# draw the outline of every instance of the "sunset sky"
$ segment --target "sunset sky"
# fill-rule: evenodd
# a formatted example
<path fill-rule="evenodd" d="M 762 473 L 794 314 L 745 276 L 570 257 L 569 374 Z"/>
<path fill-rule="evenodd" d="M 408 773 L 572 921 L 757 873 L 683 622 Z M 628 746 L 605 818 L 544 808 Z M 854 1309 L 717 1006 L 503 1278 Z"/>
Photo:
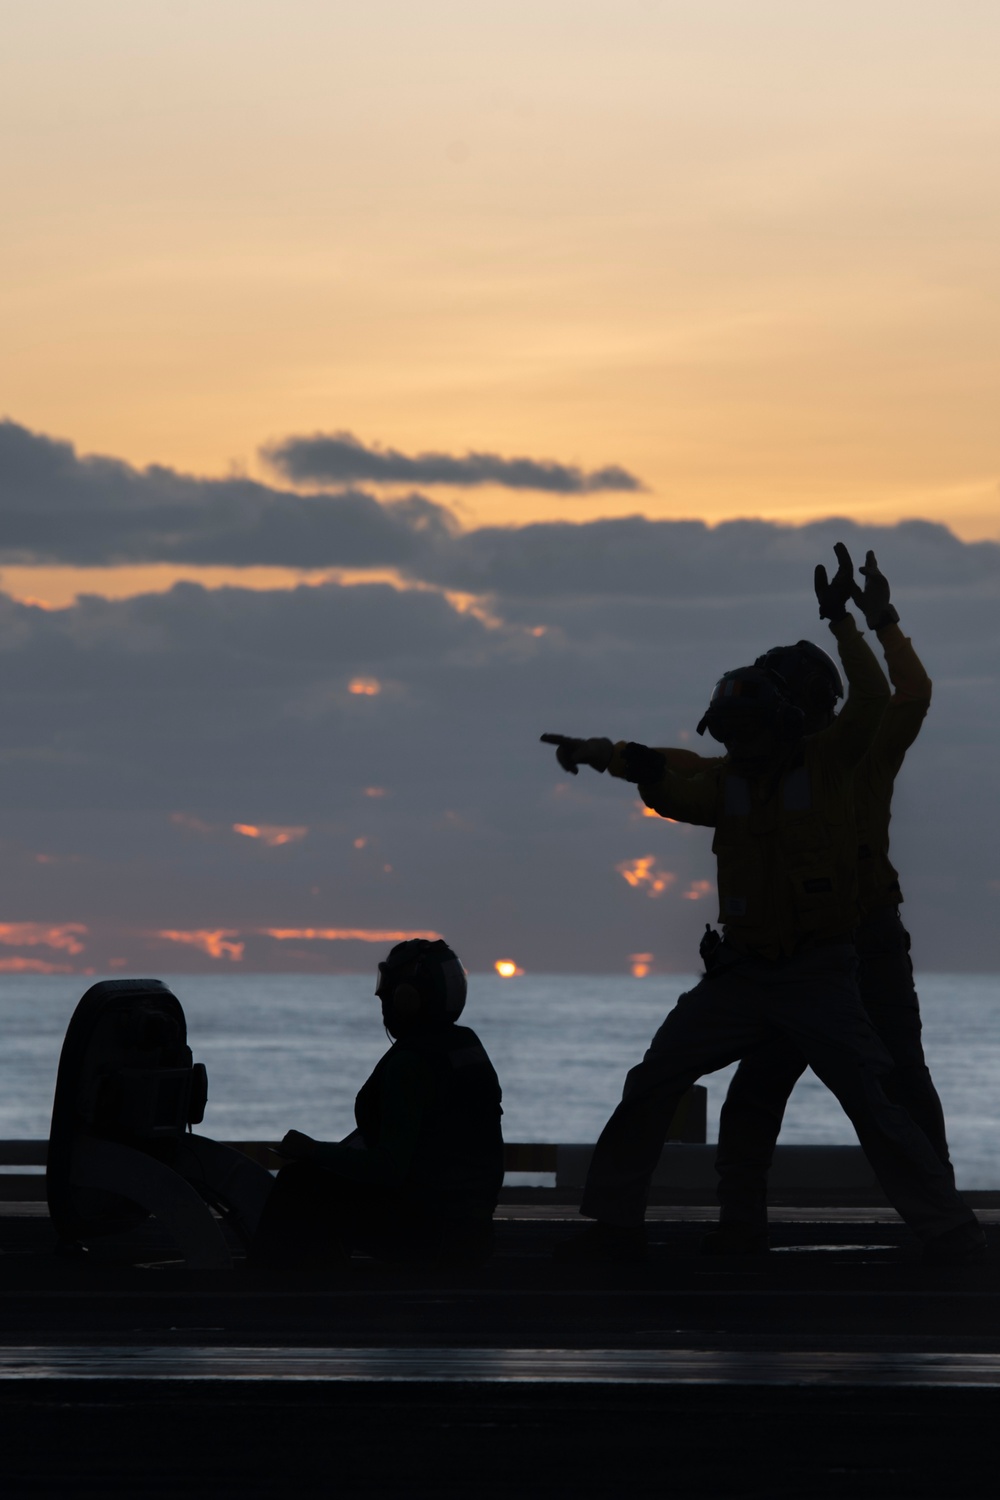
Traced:
<path fill-rule="evenodd" d="M 875 535 L 918 617 L 951 634 L 932 675 L 973 699 L 939 719 L 939 778 L 972 734 L 985 768 L 997 759 L 973 698 L 995 686 L 998 580 L 1000 535 L 1000 9 L 993 1 L 585 0 L 332 4 L 327 0 L 50 0 L 8 9 L 0 65 L 4 226 L 0 246 L 0 582 L 7 621 L 0 672 L 8 710 L 0 958 L 69 966 L 138 964 L 158 931 L 185 962 L 274 964 L 271 933 L 465 929 L 477 964 L 507 955 L 557 969 L 581 900 L 609 944 L 587 937 L 583 966 L 613 969 L 651 952 L 651 967 L 682 967 L 712 861 L 656 848 L 602 783 L 592 831 L 613 899 L 578 865 L 573 895 L 552 919 L 515 911 L 516 815 L 555 852 L 561 837 L 554 773 L 531 739 L 543 730 L 678 734 L 750 634 L 817 631 L 807 578 L 835 534 L 793 529 L 843 516 L 861 556 Z M 647 629 L 662 630 L 691 577 L 703 584 L 687 605 L 657 666 L 657 700 L 683 680 L 664 724 L 650 710 Z M 491 864 L 490 927 L 441 852 L 453 839 L 457 860 Z M 1000 865 L 975 863 L 976 899 L 963 897 L 956 854 L 954 909 L 994 912 Z M 305 965 L 355 962 L 354 939 L 311 937 L 296 948 Z M 145 715 L 157 742 L 114 770 L 125 724 Z M 280 721 L 315 737 L 285 777 Z M 655 528 L 680 522 L 776 522 L 755 532 Z M 442 892 L 436 912 L 419 869 L 430 842 Z M 673 906 L 679 927 L 660 943 L 648 912 Z M 736 597 L 761 599 L 757 615 L 731 614 Z M 203 584 L 206 594 L 167 593 L 178 579 Z"/>

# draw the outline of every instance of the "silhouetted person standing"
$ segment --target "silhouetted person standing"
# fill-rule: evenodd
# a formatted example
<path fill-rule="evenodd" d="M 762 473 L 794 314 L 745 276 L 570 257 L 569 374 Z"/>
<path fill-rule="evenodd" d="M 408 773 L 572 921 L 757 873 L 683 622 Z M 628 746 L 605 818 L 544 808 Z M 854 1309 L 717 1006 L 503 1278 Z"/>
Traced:
<path fill-rule="evenodd" d="M 649 1184 L 678 1100 L 692 1083 L 781 1033 L 791 1039 L 846 1111 L 887 1196 L 924 1245 L 925 1258 L 938 1263 L 966 1260 L 982 1252 L 985 1242 L 979 1223 L 955 1190 L 953 1175 L 905 1110 L 888 1099 L 881 1085 L 893 1062 L 863 1010 L 856 982 L 857 847 L 853 811 L 853 775 L 875 738 L 889 694 L 888 683 L 845 607 L 852 595 L 853 569 L 847 549 L 838 544 L 839 571 L 831 582 L 820 567 L 815 580 L 821 615 L 830 621 L 849 686 L 846 708 L 824 732 L 805 737 L 803 713 L 788 698 L 782 678 L 763 667 L 739 668 L 720 679 L 702 723 L 727 749 L 722 762 L 694 775 L 679 774 L 662 753 L 641 745 L 554 737 L 562 765 L 589 764 L 636 783 L 643 801 L 661 815 L 713 828 L 724 939 L 705 978 L 680 1000 L 654 1037 L 644 1059 L 628 1073 L 621 1102 L 597 1141 L 580 1211 L 598 1222 L 566 1249 L 571 1257 L 627 1260 L 645 1252 L 644 1216 Z"/>
<path fill-rule="evenodd" d="M 910 938 L 898 911 L 903 898 L 898 875 L 890 859 L 890 817 L 895 780 L 925 718 L 931 699 L 931 682 L 908 638 L 902 633 L 888 583 L 870 550 L 861 571 L 866 586 L 853 588 L 853 597 L 882 646 L 893 690 L 873 741 L 854 772 L 854 797 L 858 847 L 859 925 L 856 934 L 859 991 L 868 1014 L 895 1065 L 883 1083 L 887 1094 L 907 1109 L 945 1164 L 949 1163 L 944 1114 L 923 1054 L 919 1007 L 910 955 Z M 767 1244 L 767 1176 L 789 1096 L 807 1064 L 796 1044 L 783 1038 L 755 1051 L 739 1064 L 721 1113 L 717 1162 L 721 1211 L 719 1229 L 705 1238 L 705 1250 L 719 1253 L 764 1249 Z M 793 699 L 806 713 L 806 733 L 823 729 L 833 716 L 833 701 L 824 706 L 820 675 L 797 646 L 770 651 L 764 658 L 785 674 Z"/>
<path fill-rule="evenodd" d="M 441 1259 L 474 1265 L 486 1259 L 492 1250 L 492 1218 L 503 1176 L 501 1088 L 487 1053 L 473 1030 L 456 1024 L 465 1004 L 468 981 L 456 954 L 441 940 L 415 939 L 396 945 L 379 965 L 376 994 L 381 1001 L 383 1021 L 394 1041 L 356 1097 L 356 1131 L 342 1143 L 321 1143 L 295 1130 L 286 1133 L 279 1150 L 292 1161 L 279 1173 L 251 1251 L 255 1263 L 275 1266 L 330 1265 L 358 1250 L 390 1259 Z"/>

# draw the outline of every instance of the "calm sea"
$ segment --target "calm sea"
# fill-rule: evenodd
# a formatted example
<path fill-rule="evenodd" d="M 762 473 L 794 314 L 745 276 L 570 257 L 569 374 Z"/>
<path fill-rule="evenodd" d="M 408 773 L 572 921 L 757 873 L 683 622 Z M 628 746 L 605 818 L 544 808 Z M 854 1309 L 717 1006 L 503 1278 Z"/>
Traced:
<path fill-rule="evenodd" d="M 277 1138 L 292 1126 L 321 1138 L 340 1138 L 353 1127 L 352 1099 L 387 1044 L 369 976 L 239 976 L 187 976 L 167 981 L 184 1004 L 193 1054 L 209 1068 L 210 1096 L 203 1131 L 220 1139 Z M 524 977 L 509 980 L 473 975 L 465 1020 L 479 1032 L 493 1059 L 505 1090 L 505 1137 L 525 1141 L 593 1141 L 618 1098 L 623 1077 L 681 991 L 693 981 L 684 978 Z M 920 982 L 926 1053 L 946 1111 L 959 1184 L 971 1188 L 1000 1188 L 1000 976 L 924 975 Z M 76 977 L 0 976 L 0 1138 L 45 1137 L 62 1034 L 85 983 Z M 852 1131 L 833 1097 L 808 1073 L 791 1099 L 781 1140 L 787 1143 L 854 1143 Z M 709 1140 L 715 1140 L 719 1109 L 732 1068 L 705 1078 L 709 1092 Z"/>

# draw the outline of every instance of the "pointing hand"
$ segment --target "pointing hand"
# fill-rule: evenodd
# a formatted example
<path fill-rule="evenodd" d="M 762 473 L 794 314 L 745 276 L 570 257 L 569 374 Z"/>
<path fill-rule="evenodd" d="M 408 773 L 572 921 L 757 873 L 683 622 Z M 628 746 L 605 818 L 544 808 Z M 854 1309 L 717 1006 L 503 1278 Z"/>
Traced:
<path fill-rule="evenodd" d="M 578 774 L 579 765 L 586 764 L 599 771 L 604 771 L 610 761 L 613 748 L 611 741 L 605 738 L 598 738 L 586 740 L 557 734 L 543 734 L 540 738 L 542 743 L 551 744 L 556 747 L 557 761 L 562 769 L 574 775 Z"/>

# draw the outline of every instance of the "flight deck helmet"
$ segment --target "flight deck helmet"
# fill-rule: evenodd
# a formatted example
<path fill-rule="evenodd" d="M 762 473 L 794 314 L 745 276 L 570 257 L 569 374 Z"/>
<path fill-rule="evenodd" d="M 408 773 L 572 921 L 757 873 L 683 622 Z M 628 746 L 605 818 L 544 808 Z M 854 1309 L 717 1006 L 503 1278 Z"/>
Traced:
<path fill-rule="evenodd" d="M 464 1009 L 467 993 L 466 973 L 456 954 L 442 939 L 415 938 L 395 945 L 384 960 L 378 964 L 375 993 L 382 1003 L 383 1018 L 392 1035 L 398 1035 L 401 1026 L 404 1030 L 426 1029 L 458 1019 Z"/>
<path fill-rule="evenodd" d="M 807 733 L 826 726 L 835 713 L 837 702 L 844 698 L 844 683 L 838 666 L 830 655 L 810 641 L 801 640 L 792 645 L 775 647 L 758 657 L 754 665 L 778 673 L 786 684 L 789 698 L 805 714 Z"/>
<path fill-rule="evenodd" d="M 793 740 L 803 733 L 804 716 L 801 710 L 793 704 L 787 685 L 779 674 L 770 668 L 756 664 L 738 668 L 724 674 L 716 683 L 709 706 L 697 727 L 697 732 L 702 735 L 706 730 L 723 744 L 740 736 L 771 732 L 780 740 Z"/>

